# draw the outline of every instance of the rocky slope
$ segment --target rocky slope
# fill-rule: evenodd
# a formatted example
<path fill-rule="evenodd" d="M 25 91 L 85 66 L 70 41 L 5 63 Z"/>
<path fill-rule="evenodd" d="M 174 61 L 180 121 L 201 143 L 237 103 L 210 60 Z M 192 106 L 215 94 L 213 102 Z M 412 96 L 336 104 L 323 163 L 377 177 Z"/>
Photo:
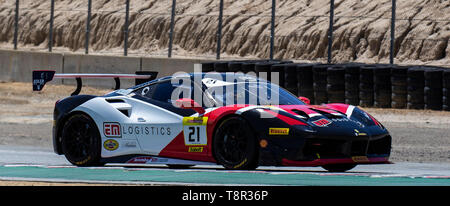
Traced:
<path fill-rule="evenodd" d="M 391 0 L 335 0 L 335 14 L 333 50 L 333 62 L 351 61 L 374 62 L 387 62 L 389 57 Z M 395 56 L 397 63 L 429 63 L 449 66 L 450 62 L 450 2 L 446 0 L 397 0 L 397 10 Z M 329 0 L 277 0 L 277 12 L 275 36 L 275 58 L 321 61 L 325 60 L 327 56 L 329 13 Z M 240 0 L 238 1 L 225 1 L 224 8 L 222 47 L 223 56 L 268 58 L 269 54 L 270 22 L 271 18 L 271 0 Z M 214 56 L 216 48 L 219 0 L 178 0 L 177 5 L 173 52 L 175 56 Z M 130 9 L 129 43 L 130 55 L 146 56 L 162 54 L 166 56 L 169 39 L 171 0 L 131 0 Z M 125 19 L 125 0 L 95 0 L 92 4 L 92 12 L 90 45 L 91 53 L 105 53 L 121 55 L 123 48 L 123 31 Z M 87 0 L 56 0 L 55 6 L 54 37 L 55 50 L 83 52 L 85 39 Z M 50 10 L 50 0 L 21 0 L 19 36 L 19 47 L 43 50 L 47 47 Z M 0 0 L 0 48 L 11 48 L 14 30 L 14 0 Z"/>

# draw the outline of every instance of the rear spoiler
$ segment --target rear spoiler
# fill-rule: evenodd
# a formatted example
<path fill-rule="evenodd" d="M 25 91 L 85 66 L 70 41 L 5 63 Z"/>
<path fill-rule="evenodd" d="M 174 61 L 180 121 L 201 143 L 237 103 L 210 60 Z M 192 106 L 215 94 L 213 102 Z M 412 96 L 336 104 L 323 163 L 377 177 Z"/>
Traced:
<path fill-rule="evenodd" d="M 70 95 L 77 95 L 81 92 L 82 84 L 81 78 L 95 78 L 99 79 L 108 78 L 114 78 L 115 82 L 115 90 L 120 89 L 120 78 L 136 79 L 135 80 L 136 85 L 139 84 L 156 79 L 158 72 L 152 71 L 137 71 L 136 74 L 106 74 L 84 73 L 72 73 L 58 74 L 53 70 L 33 70 L 32 75 L 33 91 L 41 91 L 46 83 L 53 80 L 55 78 L 60 78 L 64 79 L 71 78 L 75 78 L 77 82 L 77 87 L 75 91 Z"/>

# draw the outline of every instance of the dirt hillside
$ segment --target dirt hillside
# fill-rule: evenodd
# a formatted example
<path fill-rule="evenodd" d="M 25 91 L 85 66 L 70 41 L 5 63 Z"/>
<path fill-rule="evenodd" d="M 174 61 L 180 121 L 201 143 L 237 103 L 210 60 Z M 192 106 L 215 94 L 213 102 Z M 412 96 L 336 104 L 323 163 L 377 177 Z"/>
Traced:
<path fill-rule="evenodd" d="M 335 14 L 333 52 L 333 61 L 387 62 L 389 57 L 391 0 L 335 0 Z M 397 0 L 397 10 L 395 55 L 397 63 L 427 63 L 443 65 L 450 65 L 450 0 Z M 323 61 L 327 56 L 327 35 L 329 20 L 329 0 L 277 0 L 277 12 L 275 38 L 275 58 Z M 265 0 L 241 0 L 237 1 L 224 1 L 224 11 L 222 45 L 223 56 L 237 56 L 268 58 L 269 52 L 271 1 Z M 173 54 L 176 56 L 214 56 L 216 48 L 216 36 L 218 20 L 219 1 L 209 0 L 177 0 Z M 166 55 L 169 38 L 171 0 L 131 0 L 130 7 L 129 46 L 131 55 L 147 56 L 154 55 Z M 92 4 L 92 12 L 90 45 L 91 53 L 104 53 L 121 55 L 123 46 L 123 33 L 125 18 L 125 0 L 95 0 Z M 66 51 L 84 52 L 87 9 L 87 0 L 55 0 L 54 42 L 55 50 Z M 50 10 L 50 0 L 20 0 L 19 47 L 45 51 L 47 47 Z M 15 0 L 0 0 L 0 48 L 11 48 L 13 40 Z"/>

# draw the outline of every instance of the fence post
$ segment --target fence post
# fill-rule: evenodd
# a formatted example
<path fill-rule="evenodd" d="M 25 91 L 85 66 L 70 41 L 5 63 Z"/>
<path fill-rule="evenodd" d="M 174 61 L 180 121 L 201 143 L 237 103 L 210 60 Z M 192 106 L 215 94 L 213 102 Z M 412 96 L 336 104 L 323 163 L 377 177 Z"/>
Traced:
<path fill-rule="evenodd" d="M 15 16 L 14 31 L 14 37 L 13 41 L 14 45 L 14 50 L 17 50 L 18 33 L 19 14 L 19 0 L 16 0 Z"/>
<path fill-rule="evenodd" d="M 127 56 L 128 45 L 128 41 L 129 25 L 129 6 L 130 0 L 126 0 L 126 9 L 125 18 L 124 33 L 124 56 Z"/>
<path fill-rule="evenodd" d="M 53 40 L 53 32 L 54 16 L 54 0 L 51 0 L 51 4 L 50 19 L 49 34 L 48 51 L 51 52 L 52 52 Z"/>
<path fill-rule="evenodd" d="M 272 9 L 271 22 L 271 26 L 270 43 L 270 60 L 273 60 L 274 41 L 274 37 L 275 21 L 275 16 L 276 10 L 275 12 L 276 4 L 276 0 L 272 0 Z"/>
<path fill-rule="evenodd" d="M 171 20 L 170 25 L 169 40 L 168 57 L 171 58 L 172 54 L 173 35 L 175 17 L 176 1 L 177 0 L 173 0 L 172 5 Z"/>
<path fill-rule="evenodd" d="M 394 56 L 395 36 L 395 28 L 396 10 L 396 0 L 392 0 L 392 5 L 391 22 L 391 28 L 390 51 L 390 64 L 394 64 Z"/>
<path fill-rule="evenodd" d="M 330 64 L 332 59 L 332 48 L 333 36 L 333 32 L 334 14 L 334 0 L 330 0 L 330 15 L 329 24 L 328 41 L 328 56 L 327 63 Z"/>
<path fill-rule="evenodd" d="M 220 0 L 219 11 L 218 23 L 217 38 L 217 44 L 216 55 L 216 59 L 218 60 L 220 59 L 221 45 L 222 30 L 222 26 L 223 10 L 223 0 Z"/>
<path fill-rule="evenodd" d="M 91 10 L 92 0 L 88 0 L 88 13 L 86 27 L 85 44 L 85 54 L 88 54 L 89 48 L 89 42 L 90 26 L 91 14 Z"/>

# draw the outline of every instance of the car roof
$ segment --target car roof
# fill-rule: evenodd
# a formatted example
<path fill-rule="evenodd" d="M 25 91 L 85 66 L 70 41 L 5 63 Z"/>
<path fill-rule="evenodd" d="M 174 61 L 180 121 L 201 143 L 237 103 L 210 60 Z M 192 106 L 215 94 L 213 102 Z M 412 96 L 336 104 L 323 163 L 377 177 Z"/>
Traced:
<path fill-rule="evenodd" d="M 129 88 L 127 89 L 132 89 L 132 90 L 149 85 L 157 82 L 169 80 L 175 78 L 187 78 L 194 79 L 198 78 L 202 79 L 206 78 L 215 79 L 219 80 L 224 81 L 230 80 L 239 82 L 252 81 L 257 81 L 255 80 L 263 81 L 267 81 L 267 80 L 256 77 L 255 76 L 242 73 L 233 73 L 231 72 L 227 73 L 207 72 L 209 73 L 202 72 L 198 72 L 196 73 L 179 73 L 174 75 L 168 76 L 163 77 L 143 83 Z"/>

